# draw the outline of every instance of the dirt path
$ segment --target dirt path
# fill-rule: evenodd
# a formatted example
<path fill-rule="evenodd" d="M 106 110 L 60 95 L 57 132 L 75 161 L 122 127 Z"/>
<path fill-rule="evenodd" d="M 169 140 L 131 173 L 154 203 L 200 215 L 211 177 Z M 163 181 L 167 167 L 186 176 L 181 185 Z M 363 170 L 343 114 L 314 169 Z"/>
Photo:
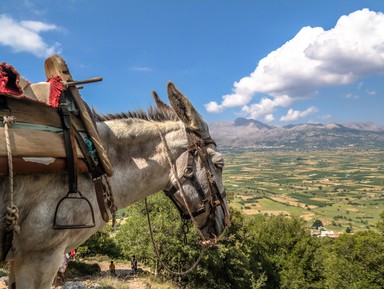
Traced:
<path fill-rule="evenodd" d="M 79 277 L 67 278 L 67 282 L 79 282 L 87 288 L 98 288 L 101 286 L 97 283 L 100 281 L 100 278 L 105 278 L 110 283 L 108 288 L 114 288 L 116 287 L 130 289 L 143 289 L 154 288 L 154 287 L 148 284 L 147 280 L 138 274 L 139 275 L 134 275 L 130 267 L 130 263 L 122 263 L 114 261 L 116 268 L 116 276 L 111 276 L 109 271 L 109 267 L 110 261 L 102 261 L 98 262 L 94 261 L 89 261 L 81 260 L 82 262 L 90 264 L 99 264 L 101 271 L 99 277 Z M 5 289 L 9 288 L 5 285 L 5 280 L 0 280 L 0 289 Z M 55 287 L 51 287 L 57 289 L 62 288 L 61 284 L 60 286 Z M 155 286 L 155 288 L 170 288 L 172 287 L 161 287 Z M 139 271 L 143 271 L 139 263 Z"/>
<path fill-rule="evenodd" d="M 121 263 L 114 260 L 115 266 L 115 270 L 116 274 L 113 278 L 119 279 L 124 282 L 127 287 L 124 286 L 124 288 L 131 289 L 147 289 L 151 287 L 150 285 L 148 288 L 148 284 L 140 279 L 141 278 L 136 278 L 132 271 L 129 263 Z M 89 264 L 93 264 L 97 263 L 100 267 L 101 271 L 100 276 L 108 277 L 111 276 L 109 270 L 110 261 L 102 261 L 98 262 L 86 261 L 81 261 Z M 93 277 L 88 279 L 83 279 L 82 281 L 87 288 L 93 288 L 92 283 L 96 283 Z M 143 271 L 139 263 L 139 271 Z"/>

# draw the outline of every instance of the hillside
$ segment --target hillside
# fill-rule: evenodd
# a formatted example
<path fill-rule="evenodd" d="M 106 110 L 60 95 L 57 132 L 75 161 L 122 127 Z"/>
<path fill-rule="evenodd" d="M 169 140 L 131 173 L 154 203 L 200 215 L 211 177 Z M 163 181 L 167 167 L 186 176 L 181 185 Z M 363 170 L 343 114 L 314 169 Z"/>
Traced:
<path fill-rule="evenodd" d="M 310 123 L 284 126 L 270 126 L 255 120 L 242 118 L 239 118 L 233 121 L 222 121 L 209 124 L 211 134 L 220 147 L 227 149 L 246 149 L 250 150 L 255 149 L 329 149 L 347 147 L 353 147 L 357 149 L 384 149 L 384 126 L 370 123 L 351 123 L 342 125 L 337 123 L 317 124 Z"/>

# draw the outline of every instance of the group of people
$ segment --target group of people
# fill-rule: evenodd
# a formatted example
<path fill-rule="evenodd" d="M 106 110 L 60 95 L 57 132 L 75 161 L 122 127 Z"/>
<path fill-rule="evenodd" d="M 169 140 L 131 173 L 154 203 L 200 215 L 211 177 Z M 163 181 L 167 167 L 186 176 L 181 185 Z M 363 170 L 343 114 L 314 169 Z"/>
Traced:
<path fill-rule="evenodd" d="M 134 273 L 137 273 L 137 260 L 135 255 L 133 255 L 131 259 L 131 268 Z M 111 261 L 111 262 L 109 266 L 110 274 L 114 276 L 116 276 L 116 267 L 114 263 L 114 261 Z"/>
<path fill-rule="evenodd" d="M 60 276 L 62 283 L 65 283 L 66 278 L 65 277 L 65 273 L 67 269 L 70 258 L 74 258 L 75 252 L 75 250 L 71 250 L 70 254 L 66 253 L 64 255 L 57 274 L 56 275 L 54 281 L 54 286 L 58 286 L 58 277 Z M 131 268 L 133 272 L 133 273 L 137 273 L 137 260 L 135 255 L 133 255 L 131 259 Z M 114 263 L 114 261 L 111 261 L 109 266 L 109 270 L 111 274 L 111 275 L 116 276 L 116 267 Z"/>

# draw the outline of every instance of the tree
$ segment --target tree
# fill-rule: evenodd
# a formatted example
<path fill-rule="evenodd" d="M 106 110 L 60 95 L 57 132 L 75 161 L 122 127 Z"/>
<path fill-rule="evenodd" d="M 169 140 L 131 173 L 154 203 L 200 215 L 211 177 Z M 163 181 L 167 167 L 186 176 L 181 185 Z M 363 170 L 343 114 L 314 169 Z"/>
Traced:
<path fill-rule="evenodd" d="M 350 226 L 346 228 L 345 231 L 347 233 L 351 233 L 352 231 L 352 226 L 351 228 Z"/>
<path fill-rule="evenodd" d="M 383 234 L 384 236 L 384 211 L 380 214 L 381 222 L 380 220 L 377 224 L 377 228 L 381 234 Z"/>
<path fill-rule="evenodd" d="M 120 229 L 116 235 L 116 238 L 122 248 L 122 253 L 127 259 L 134 255 L 138 256 L 139 262 L 143 262 L 150 266 L 157 272 L 164 275 L 169 275 L 160 261 L 174 271 L 182 271 L 188 268 L 195 260 L 199 254 L 199 244 L 193 240 L 199 240 L 199 237 L 190 224 L 191 230 L 184 235 L 183 224 L 179 213 L 170 200 L 162 194 L 156 194 L 148 198 L 148 209 L 152 228 L 152 232 L 156 247 L 159 253 L 159 260 L 156 255 L 151 241 L 144 201 L 138 202 L 128 208 L 126 213 L 127 217 L 124 224 L 120 226 Z M 188 244 L 184 244 L 185 237 L 189 240 Z"/>
<path fill-rule="evenodd" d="M 317 219 L 313 222 L 312 227 L 313 228 L 320 229 L 318 228 L 323 227 L 323 224 L 321 220 Z"/>
<path fill-rule="evenodd" d="M 251 225 L 255 220 L 247 216 L 237 210 L 232 209 L 231 212 L 231 226 L 227 231 L 225 235 L 216 247 L 209 250 L 206 255 L 200 263 L 196 271 L 191 274 L 188 278 L 195 287 L 190 288 L 251 288 L 255 289 L 264 287 L 266 277 L 264 275 L 261 269 L 261 261 L 256 251 L 253 250 L 254 246 L 254 233 Z"/>
<path fill-rule="evenodd" d="M 353 234 L 344 234 L 336 239 L 324 261 L 324 266 L 325 288 L 335 289 L 360 288 L 366 288 L 375 289 L 384 288 L 384 237 L 380 234 L 371 230 L 367 230 Z"/>
<path fill-rule="evenodd" d="M 124 256 L 128 257 L 134 254 L 154 269 L 158 268 L 158 273 L 177 282 L 186 288 L 208 288 L 212 289 L 227 288 L 261 288 L 265 280 L 260 269 L 260 263 L 252 250 L 253 246 L 253 234 L 250 224 L 253 219 L 247 218 L 239 211 L 231 211 L 231 219 L 232 225 L 227 231 L 223 238 L 216 247 L 206 250 L 197 268 L 187 275 L 180 277 L 170 274 L 158 261 L 154 252 L 148 231 L 148 227 L 143 202 L 139 202 L 127 209 L 127 221 L 122 225 L 116 237 L 122 249 Z M 153 233 L 159 252 L 161 260 L 171 269 L 177 272 L 184 271 L 190 268 L 198 257 L 201 249 L 199 236 L 196 229 L 190 225 L 190 229 L 186 236 L 188 241 L 186 245 L 179 213 L 165 196 L 158 194 L 151 197 L 149 201 L 151 221 L 153 229 Z"/>
<path fill-rule="evenodd" d="M 120 256 L 120 250 L 119 246 L 114 239 L 110 236 L 111 226 L 107 225 L 106 227 L 92 235 L 86 242 L 77 248 L 77 253 L 81 256 L 94 256 L 98 254 L 102 255 L 106 255 L 112 258 L 116 258 Z"/>
<path fill-rule="evenodd" d="M 285 267 L 286 261 L 290 253 L 298 242 L 308 233 L 305 227 L 305 222 L 297 217 L 289 217 L 280 215 L 278 216 L 272 216 L 259 219 L 255 222 L 253 231 L 255 232 L 254 239 L 255 239 L 254 248 L 262 258 L 262 268 L 266 273 L 268 280 L 266 288 L 278 288 L 282 277 L 281 272 Z"/>

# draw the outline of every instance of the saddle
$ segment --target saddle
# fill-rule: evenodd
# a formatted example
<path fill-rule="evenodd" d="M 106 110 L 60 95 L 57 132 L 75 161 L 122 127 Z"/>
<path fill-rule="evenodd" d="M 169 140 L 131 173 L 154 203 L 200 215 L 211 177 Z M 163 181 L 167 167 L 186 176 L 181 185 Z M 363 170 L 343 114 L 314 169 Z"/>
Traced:
<path fill-rule="evenodd" d="M 12 134 L 14 138 L 12 145 L 12 153 L 19 163 L 25 163 L 25 167 L 15 167 L 15 174 L 38 173 L 51 172 L 50 168 L 58 171 L 59 167 L 49 164 L 43 167 L 27 165 L 27 162 L 41 164 L 49 161 L 37 158 L 53 158 L 58 159 L 50 161 L 61 163 L 60 159 L 66 157 L 64 140 L 60 132 L 62 128 L 62 121 L 59 114 L 58 105 L 60 94 L 64 91 L 68 92 L 70 105 L 70 120 L 76 131 L 85 135 L 93 144 L 103 170 L 109 177 L 114 173 L 108 157 L 103 147 L 89 108 L 80 95 L 76 86 L 64 86 L 68 83 L 73 82 L 72 77 L 64 60 L 58 55 L 53 55 L 45 60 L 45 71 L 48 81 L 44 83 L 31 84 L 26 80 L 11 66 L 1 63 L 0 68 L 0 116 L 13 114 L 16 118 L 16 122 L 12 127 Z M 4 138 L 4 127 L 0 127 L 0 164 L 3 163 L 1 159 L 7 156 Z M 80 171 L 84 170 L 81 161 L 85 158 L 77 142 L 77 152 L 80 162 Z M 0 166 L 0 174 L 4 176 L 4 166 Z"/>
<path fill-rule="evenodd" d="M 4 63 L 0 63 L 0 118 L 4 119 L 8 116 L 15 116 L 15 121 L 10 127 L 0 122 L 0 175 L 9 175 L 8 157 L 9 149 L 12 153 L 13 174 L 68 173 L 69 179 L 74 178 L 77 182 L 76 173 L 88 172 L 92 175 L 99 204 L 103 219 L 107 222 L 109 218 L 104 205 L 103 186 L 100 179 L 102 175 L 112 176 L 113 170 L 106 152 L 101 142 L 91 111 L 88 106 L 83 100 L 73 80 L 66 63 L 59 55 L 55 54 L 45 60 L 45 71 L 47 82 L 32 84 L 21 76 L 13 67 Z M 10 149 L 7 147 L 5 130 L 9 130 L 9 137 Z"/>

